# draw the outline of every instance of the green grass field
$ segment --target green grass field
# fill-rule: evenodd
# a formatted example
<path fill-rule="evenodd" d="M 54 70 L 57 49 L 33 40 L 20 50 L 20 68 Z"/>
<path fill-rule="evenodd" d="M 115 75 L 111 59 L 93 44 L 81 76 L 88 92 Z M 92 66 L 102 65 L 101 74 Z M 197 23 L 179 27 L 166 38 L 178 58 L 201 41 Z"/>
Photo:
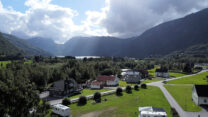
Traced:
<path fill-rule="evenodd" d="M 170 93 L 175 99 L 178 103 L 183 109 L 184 110 L 190 112 L 197 112 L 202 110 L 201 107 L 197 106 L 192 100 L 192 87 L 194 86 L 190 85 L 190 86 L 185 85 L 187 86 L 177 85 L 164 85 L 164 86 Z"/>
<path fill-rule="evenodd" d="M 85 96 L 94 94 L 96 92 L 103 92 L 113 90 L 111 89 L 105 89 L 95 90 L 87 89 L 83 89 L 81 94 L 69 97 L 69 99 L 77 98 L 81 96 Z"/>
<path fill-rule="evenodd" d="M 7 64 L 11 63 L 11 61 L 0 61 L 0 69 L 2 67 L 6 67 Z"/>
<path fill-rule="evenodd" d="M 188 77 L 175 80 L 169 81 L 166 83 L 171 84 L 207 84 L 208 83 L 207 80 L 206 76 L 208 75 L 208 72 L 206 72 L 196 75 Z"/>
<path fill-rule="evenodd" d="M 187 75 L 187 74 L 180 72 L 173 71 L 169 71 L 169 74 L 170 78 L 180 77 L 183 76 Z M 155 76 L 155 70 L 161 68 L 159 66 L 155 66 L 154 69 L 152 69 L 148 70 L 150 76 L 151 74 L 154 78 Z"/>
<path fill-rule="evenodd" d="M 6 65 L 12 62 L 13 61 L 0 61 L 0 68 L 3 67 L 3 68 L 7 66 Z M 25 61 L 24 64 L 30 64 L 34 61 L 30 60 L 29 61 Z"/>
<path fill-rule="evenodd" d="M 123 92 L 123 96 L 119 97 L 118 98 L 115 94 L 107 96 L 102 97 L 102 99 L 106 99 L 109 101 L 102 101 L 102 103 L 94 104 L 90 104 L 94 101 L 93 100 L 89 100 L 86 106 L 77 106 L 77 104 L 74 104 L 70 105 L 71 112 L 73 117 L 79 117 L 84 114 L 88 114 L 89 117 L 91 115 L 89 114 L 94 114 L 98 116 L 99 117 L 138 117 L 138 107 L 148 106 L 159 107 L 164 108 L 168 114 L 168 117 L 172 117 L 170 113 L 170 106 L 168 102 L 159 88 L 155 87 L 150 87 L 149 85 L 148 89 L 140 89 L 139 91 L 135 91 L 133 90 L 132 94 L 127 94 Z M 87 116 L 82 116 L 85 117 Z"/>
<path fill-rule="evenodd" d="M 156 66 L 152 69 L 148 70 L 150 76 L 151 74 L 154 78 L 155 74 L 155 70 L 160 68 L 161 67 L 154 65 Z"/>
<path fill-rule="evenodd" d="M 170 78 L 174 78 L 183 76 L 187 75 L 187 74 L 180 72 L 171 72 L 170 70 L 169 74 Z"/>

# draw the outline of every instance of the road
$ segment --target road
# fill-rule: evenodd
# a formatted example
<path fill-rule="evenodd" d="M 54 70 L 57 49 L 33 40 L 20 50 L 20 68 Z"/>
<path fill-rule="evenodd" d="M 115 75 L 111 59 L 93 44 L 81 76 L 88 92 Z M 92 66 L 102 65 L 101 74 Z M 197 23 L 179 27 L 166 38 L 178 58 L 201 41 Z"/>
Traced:
<path fill-rule="evenodd" d="M 200 112 L 188 112 L 184 111 L 181 107 L 171 95 L 166 89 L 163 85 L 165 84 L 161 83 L 164 81 L 159 81 L 157 82 L 147 83 L 147 85 L 156 86 L 160 88 L 163 93 L 170 104 L 170 105 L 176 109 L 180 116 L 181 117 L 208 117 L 208 112 L 205 110 L 204 109 Z M 178 79 L 187 77 L 192 76 L 208 71 L 208 70 L 204 70 L 196 74 L 189 75 L 176 78 L 168 79 L 165 81 L 169 81 Z"/>

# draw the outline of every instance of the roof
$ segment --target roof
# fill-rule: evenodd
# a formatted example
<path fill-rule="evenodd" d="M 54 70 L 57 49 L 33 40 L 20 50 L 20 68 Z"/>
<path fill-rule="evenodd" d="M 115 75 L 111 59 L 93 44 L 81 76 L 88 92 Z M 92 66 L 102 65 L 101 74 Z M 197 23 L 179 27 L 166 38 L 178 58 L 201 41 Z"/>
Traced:
<path fill-rule="evenodd" d="M 155 115 L 167 115 L 166 111 L 162 108 L 152 107 L 139 107 L 138 109 L 141 114 Z"/>
<path fill-rule="evenodd" d="M 113 81 L 117 78 L 114 76 L 108 76 L 102 75 L 104 76 L 99 76 L 96 78 L 98 82 L 99 81 L 110 81 L 108 80 Z"/>
<path fill-rule="evenodd" d="M 57 104 L 52 106 L 59 109 L 66 110 L 70 108 L 61 104 Z"/>
<path fill-rule="evenodd" d="M 199 97 L 208 97 L 208 85 L 195 85 L 195 88 L 197 93 Z"/>
<path fill-rule="evenodd" d="M 168 72 L 168 69 L 156 69 L 156 72 Z"/>
<path fill-rule="evenodd" d="M 93 85 L 101 85 L 101 83 L 99 81 L 95 80 L 90 83 Z"/>

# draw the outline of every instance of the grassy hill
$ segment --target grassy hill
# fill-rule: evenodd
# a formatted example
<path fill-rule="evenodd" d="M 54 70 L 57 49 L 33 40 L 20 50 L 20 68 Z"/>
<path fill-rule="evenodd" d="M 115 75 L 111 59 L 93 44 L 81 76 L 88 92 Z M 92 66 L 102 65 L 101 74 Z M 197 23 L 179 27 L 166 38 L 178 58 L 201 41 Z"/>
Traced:
<path fill-rule="evenodd" d="M 38 55 L 45 56 L 51 56 L 53 55 L 43 50 L 36 47 L 24 40 L 16 37 L 12 35 L 7 34 L 3 34 L 2 32 L 1 37 L 4 42 L 6 40 L 5 44 L 6 48 L 5 48 L 1 51 L 9 53 L 7 52 L 11 53 L 9 54 L 22 53 L 23 55 L 30 56 Z M 3 48 L 3 45 L 2 46 Z"/>
<path fill-rule="evenodd" d="M 0 54 L 7 55 L 14 55 L 19 53 L 23 53 L 23 52 L 12 44 L 2 36 L 2 33 L 0 33 Z"/>

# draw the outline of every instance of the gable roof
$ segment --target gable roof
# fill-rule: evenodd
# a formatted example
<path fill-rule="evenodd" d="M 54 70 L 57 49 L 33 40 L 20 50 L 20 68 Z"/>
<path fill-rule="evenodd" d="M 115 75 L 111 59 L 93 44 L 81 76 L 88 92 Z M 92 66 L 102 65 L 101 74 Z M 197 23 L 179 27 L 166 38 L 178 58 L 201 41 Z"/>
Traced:
<path fill-rule="evenodd" d="M 199 97 L 208 97 L 208 85 L 195 85 L 195 88 L 197 93 Z"/>
<path fill-rule="evenodd" d="M 102 75 L 104 76 L 99 76 L 96 78 L 98 82 L 99 81 L 113 81 L 117 78 L 114 76 L 108 76 Z"/>

